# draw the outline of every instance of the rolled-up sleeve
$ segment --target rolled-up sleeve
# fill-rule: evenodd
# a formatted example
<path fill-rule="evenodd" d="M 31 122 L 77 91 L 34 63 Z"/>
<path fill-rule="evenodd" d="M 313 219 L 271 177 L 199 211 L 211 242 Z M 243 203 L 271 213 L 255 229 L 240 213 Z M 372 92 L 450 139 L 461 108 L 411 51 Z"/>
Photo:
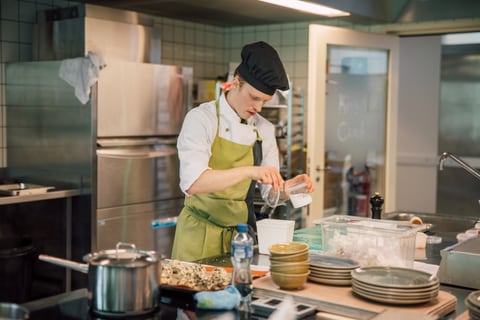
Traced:
<path fill-rule="evenodd" d="M 275 127 L 265 119 L 261 119 L 263 120 L 259 127 L 262 138 L 262 154 L 263 156 L 261 166 L 271 166 L 279 168 L 279 152 L 278 147 L 275 136 Z M 257 182 L 257 186 L 260 190 L 260 193 L 264 201 L 272 185 L 265 185 Z"/>
<path fill-rule="evenodd" d="M 186 116 L 177 142 L 177 146 L 180 163 L 180 187 L 183 192 L 188 195 L 187 191 L 204 171 L 209 169 L 208 165 L 211 154 L 211 146 L 215 137 L 216 127 L 215 119 L 204 109 L 197 107 L 189 112 Z"/>
<path fill-rule="evenodd" d="M 279 168 L 279 153 L 278 146 L 276 140 L 274 131 L 275 129 L 273 125 L 269 124 L 262 127 L 262 140 L 263 138 L 262 147 L 262 151 L 263 157 L 261 166 L 271 166 Z"/>

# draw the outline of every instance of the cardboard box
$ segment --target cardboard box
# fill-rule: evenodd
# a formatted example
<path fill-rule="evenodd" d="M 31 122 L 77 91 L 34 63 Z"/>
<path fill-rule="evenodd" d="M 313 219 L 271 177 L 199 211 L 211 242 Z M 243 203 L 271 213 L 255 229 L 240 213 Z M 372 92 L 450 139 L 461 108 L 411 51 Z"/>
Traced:
<path fill-rule="evenodd" d="M 216 88 L 217 80 L 199 80 L 198 82 L 198 86 L 197 101 L 200 102 L 204 102 L 214 100 L 216 99 Z"/>

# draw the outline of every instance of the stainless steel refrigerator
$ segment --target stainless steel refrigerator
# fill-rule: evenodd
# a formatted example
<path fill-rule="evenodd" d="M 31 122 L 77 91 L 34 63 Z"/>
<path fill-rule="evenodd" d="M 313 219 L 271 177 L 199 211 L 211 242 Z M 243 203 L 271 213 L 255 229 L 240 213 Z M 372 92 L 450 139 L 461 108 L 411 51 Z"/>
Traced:
<path fill-rule="evenodd" d="M 169 258 L 175 227 L 175 220 L 183 205 L 184 196 L 179 187 L 179 163 L 176 146 L 176 141 L 186 112 L 191 105 L 192 85 L 192 69 L 186 67 L 124 62 L 111 63 L 102 71 L 92 96 L 95 108 L 96 150 L 93 191 L 96 195 L 94 203 L 96 211 L 96 250 L 114 248 L 116 243 L 121 241 L 135 244 L 139 248 L 159 251 Z"/>
<path fill-rule="evenodd" d="M 9 174 L 14 177 L 21 177 L 29 181 L 58 188 L 79 189 L 82 194 L 91 194 L 91 211 L 82 211 L 82 219 L 72 221 L 74 230 L 81 234 L 82 244 L 90 237 L 90 251 L 115 248 L 117 242 L 129 242 L 144 250 L 157 250 L 169 257 L 173 239 L 175 219 L 181 210 L 184 197 L 179 187 L 179 163 L 176 147 L 176 141 L 185 115 L 192 102 L 192 68 L 148 63 L 130 62 L 110 59 L 105 68 L 100 71 L 98 81 L 92 88 L 90 99 L 86 105 L 82 104 L 76 99 L 73 88 L 58 76 L 62 60 L 13 63 L 6 66 L 8 135 L 9 153 Z"/>
<path fill-rule="evenodd" d="M 161 64 L 161 33 L 153 17 L 138 13 L 82 4 L 71 7 L 39 11 L 33 35 L 33 50 L 36 61 L 7 64 L 7 92 L 9 97 L 8 122 L 15 125 L 9 129 L 9 170 L 12 174 L 50 185 L 74 187 L 91 194 L 91 211 L 83 214 L 89 215 L 88 232 L 81 233 L 91 239 L 91 251 L 114 248 L 118 241 L 133 242 L 138 248 L 159 250 L 169 257 L 174 230 L 174 222 L 183 205 L 183 195 L 179 189 L 178 162 L 176 143 L 183 119 L 192 101 L 192 68 Z M 91 89 L 90 100 L 84 106 L 75 97 L 73 88 L 58 76 L 62 61 L 86 56 L 89 51 L 99 54 L 107 65 L 99 73 L 98 81 Z M 83 229 L 86 223 L 73 221 L 74 228 Z"/>

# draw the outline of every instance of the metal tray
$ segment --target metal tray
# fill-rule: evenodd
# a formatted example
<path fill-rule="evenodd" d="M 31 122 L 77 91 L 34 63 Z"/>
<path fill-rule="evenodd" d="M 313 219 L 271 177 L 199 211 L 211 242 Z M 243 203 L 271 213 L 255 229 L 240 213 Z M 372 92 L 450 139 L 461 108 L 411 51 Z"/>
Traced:
<path fill-rule="evenodd" d="M 45 186 L 32 184 L 18 183 L 13 184 L 0 185 L 0 195 L 15 196 L 28 195 L 32 195 L 45 193 L 54 188 L 53 186 Z"/>

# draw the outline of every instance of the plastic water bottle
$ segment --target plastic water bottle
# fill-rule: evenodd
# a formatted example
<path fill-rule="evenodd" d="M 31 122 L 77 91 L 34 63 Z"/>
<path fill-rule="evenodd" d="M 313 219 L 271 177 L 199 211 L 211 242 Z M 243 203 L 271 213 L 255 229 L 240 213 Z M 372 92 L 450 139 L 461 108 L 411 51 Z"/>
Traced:
<path fill-rule="evenodd" d="M 252 292 L 253 288 L 252 283 L 252 276 L 250 266 L 253 256 L 253 240 L 248 231 L 248 224 L 239 224 L 237 227 L 237 233 L 232 240 L 231 245 L 231 258 L 233 267 L 232 278 L 232 284 L 240 293 L 242 297 L 238 310 L 245 312 L 252 313 L 253 309 L 251 305 Z"/>

